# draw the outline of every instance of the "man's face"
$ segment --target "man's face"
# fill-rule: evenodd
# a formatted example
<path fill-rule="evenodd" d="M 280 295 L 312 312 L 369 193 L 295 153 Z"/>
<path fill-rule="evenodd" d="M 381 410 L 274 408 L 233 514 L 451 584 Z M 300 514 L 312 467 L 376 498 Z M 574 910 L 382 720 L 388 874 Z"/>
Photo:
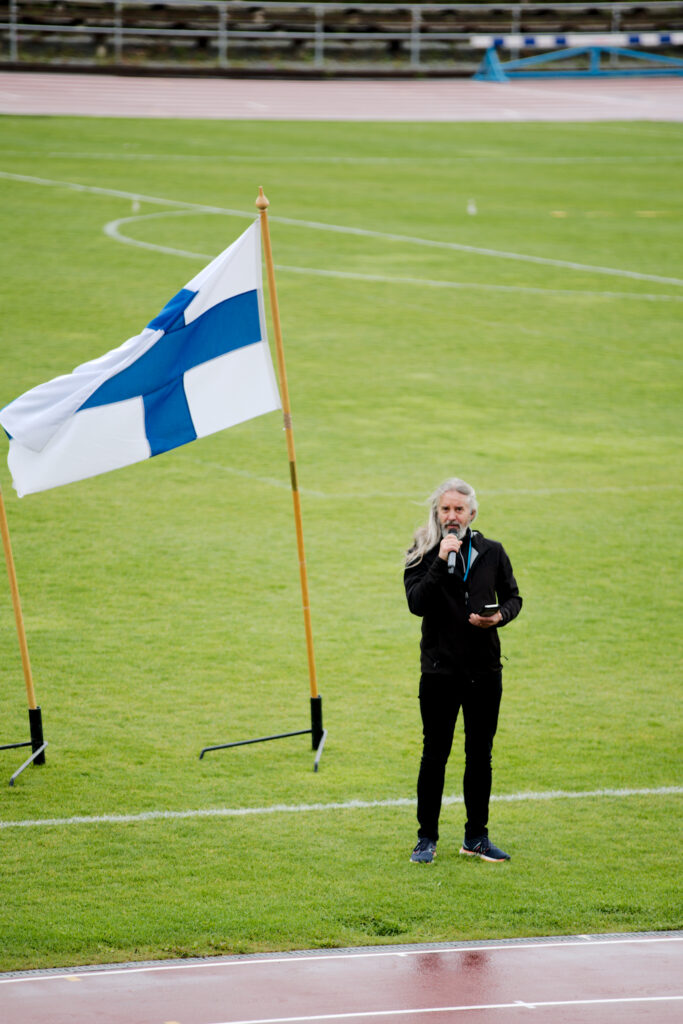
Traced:
<path fill-rule="evenodd" d="M 448 491 L 441 497 L 438 509 L 439 522 L 444 536 L 448 533 L 449 529 L 456 529 L 458 538 L 462 539 L 468 526 L 474 518 L 475 512 L 470 507 L 468 497 L 457 491 Z"/>

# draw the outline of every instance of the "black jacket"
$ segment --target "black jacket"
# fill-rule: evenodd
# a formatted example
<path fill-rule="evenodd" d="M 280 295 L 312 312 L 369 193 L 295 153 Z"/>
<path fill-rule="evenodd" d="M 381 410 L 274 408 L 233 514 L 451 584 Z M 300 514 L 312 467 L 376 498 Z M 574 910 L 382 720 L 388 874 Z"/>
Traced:
<path fill-rule="evenodd" d="M 501 669 L 498 628 L 518 616 L 522 603 L 509 559 L 500 542 L 487 539 L 477 532 L 468 531 L 458 556 L 454 573 L 449 575 L 446 562 L 438 557 L 439 543 L 429 550 L 420 562 L 405 569 L 404 581 L 409 610 L 422 618 L 421 672 L 438 674 L 461 673 L 473 674 Z M 471 625 L 468 620 L 472 612 L 479 613 L 483 606 L 498 601 L 503 619 L 498 627 L 481 628 Z M 470 538 L 472 542 L 472 559 L 466 581 L 464 572 Z"/>

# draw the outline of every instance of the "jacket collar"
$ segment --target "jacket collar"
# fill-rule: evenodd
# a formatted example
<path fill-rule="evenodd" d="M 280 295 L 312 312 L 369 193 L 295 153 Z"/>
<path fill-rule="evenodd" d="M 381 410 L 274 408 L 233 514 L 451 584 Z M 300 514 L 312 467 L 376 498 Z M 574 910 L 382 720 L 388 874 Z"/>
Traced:
<path fill-rule="evenodd" d="M 472 531 L 469 527 L 462 544 L 464 544 L 469 541 L 471 537 L 472 547 L 470 558 L 470 566 L 471 568 L 479 554 L 478 548 L 480 539 L 483 539 L 481 534 L 476 531 Z"/>

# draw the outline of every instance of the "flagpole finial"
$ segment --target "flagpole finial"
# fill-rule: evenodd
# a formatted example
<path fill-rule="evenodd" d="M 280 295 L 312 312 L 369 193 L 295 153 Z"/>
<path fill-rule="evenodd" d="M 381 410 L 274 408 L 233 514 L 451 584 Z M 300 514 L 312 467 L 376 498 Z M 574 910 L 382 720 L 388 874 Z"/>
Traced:
<path fill-rule="evenodd" d="M 262 186 L 259 186 L 259 194 L 255 202 L 256 207 L 262 212 L 267 209 L 269 205 L 269 201 L 265 195 Z"/>

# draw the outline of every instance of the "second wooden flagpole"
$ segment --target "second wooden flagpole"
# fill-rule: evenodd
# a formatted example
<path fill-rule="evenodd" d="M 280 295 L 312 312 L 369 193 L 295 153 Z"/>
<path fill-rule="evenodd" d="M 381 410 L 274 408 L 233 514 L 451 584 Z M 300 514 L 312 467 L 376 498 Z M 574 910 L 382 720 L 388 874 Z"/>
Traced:
<path fill-rule="evenodd" d="M 318 690 L 314 652 L 306 562 L 292 420 L 278 302 L 267 213 L 269 201 L 259 186 L 259 194 L 255 204 L 259 211 L 262 239 L 267 275 L 280 384 L 284 425 L 289 463 L 298 554 L 310 684 L 313 749 L 317 749 L 323 736 L 321 700 Z"/>
<path fill-rule="evenodd" d="M 8 523 L 1 486 L 0 487 L 0 528 L 10 586 L 27 695 L 29 720 L 33 753 L 32 761 L 36 764 L 45 763 L 43 731 L 41 710 L 36 701 L 28 648 L 13 556 Z M 29 744 L 18 744 L 21 746 Z"/>
<path fill-rule="evenodd" d="M 29 708 L 34 710 L 37 706 L 34 689 L 28 648 L 14 563 L 8 524 L 1 487 L 0 488 L 0 526 L 14 611 L 28 701 Z"/>

